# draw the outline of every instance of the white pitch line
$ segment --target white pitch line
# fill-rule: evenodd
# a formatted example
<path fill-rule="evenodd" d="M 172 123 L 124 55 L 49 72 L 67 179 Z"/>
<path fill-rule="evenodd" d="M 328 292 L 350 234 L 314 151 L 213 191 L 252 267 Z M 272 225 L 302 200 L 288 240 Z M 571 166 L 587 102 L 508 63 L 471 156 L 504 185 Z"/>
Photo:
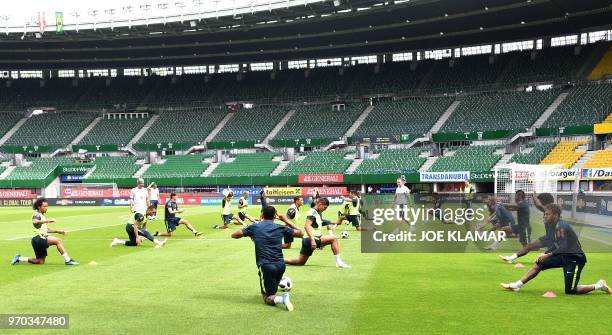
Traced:
<path fill-rule="evenodd" d="M 67 233 L 90 230 L 95 229 L 111 227 L 120 226 L 126 224 L 124 223 L 120 224 L 117 224 L 101 226 L 90 227 L 86 228 L 70 230 L 66 230 Z M 12 238 L 4 239 L 4 241 L 11 241 L 30 238 L 33 236 L 29 235 L 27 236 L 14 237 Z"/>
<path fill-rule="evenodd" d="M 600 239 L 596 238 L 586 235 L 582 234 L 584 235 L 579 235 L 581 236 L 591 240 L 594 241 L 605 244 L 611 246 L 612 246 L 612 242 L 605 241 Z"/>

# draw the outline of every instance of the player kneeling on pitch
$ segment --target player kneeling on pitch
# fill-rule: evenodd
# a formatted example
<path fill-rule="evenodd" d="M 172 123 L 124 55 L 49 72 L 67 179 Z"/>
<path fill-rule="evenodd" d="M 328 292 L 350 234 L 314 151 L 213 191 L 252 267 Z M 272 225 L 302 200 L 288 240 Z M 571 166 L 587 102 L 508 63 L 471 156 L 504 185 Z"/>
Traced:
<path fill-rule="evenodd" d="M 196 236 L 201 236 L 203 233 L 196 230 L 194 228 L 187 220 L 176 216 L 177 213 L 183 213 L 185 209 L 179 209 L 176 201 L 177 193 L 171 193 L 168 201 L 165 206 L 165 221 L 167 232 L 155 232 L 154 236 L 171 236 L 178 226 L 182 224 L 188 229 Z"/>
<path fill-rule="evenodd" d="M 545 224 L 555 226 L 554 230 L 552 247 L 545 253 L 538 257 L 536 263 L 519 281 L 512 283 L 502 283 L 501 286 L 505 289 L 515 291 L 519 291 L 522 286 L 534 278 L 542 271 L 553 268 L 562 268 L 564 277 L 565 289 L 565 294 L 585 294 L 595 290 L 600 290 L 610 294 L 612 291 L 604 280 L 600 280 L 596 283 L 591 285 L 578 285 L 581 273 L 587 261 L 586 257 L 576 234 L 572 227 L 566 222 L 561 220 L 561 208 L 555 204 L 550 204 L 546 206 L 544 217 Z"/>
<path fill-rule="evenodd" d="M 154 238 L 146 228 L 147 221 L 147 217 L 155 216 L 156 212 L 155 207 L 149 206 L 146 212 L 146 216 L 140 213 L 135 213 L 133 218 L 124 226 L 130 240 L 122 240 L 118 238 L 114 238 L 110 245 L 112 247 L 116 245 L 135 246 L 140 245 L 145 238 L 154 243 L 158 247 L 164 246 L 167 240 L 160 241 Z"/>
<path fill-rule="evenodd" d="M 290 300 L 289 293 L 285 292 L 282 296 L 277 296 L 278 286 L 282 278 L 285 271 L 285 266 L 282 251 L 282 239 L 289 237 L 303 237 L 303 231 L 279 225 L 273 221 L 277 215 L 276 209 L 271 206 L 267 206 L 262 209 L 262 220 L 257 224 L 251 225 L 241 230 L 236 231 L 232 234 L 232 238 L 238 239 L 244 237 L 251 237 L 255 245 L 256 259 L 256 263 L 259 269 L 260 284 L 262 297 L 266 304 L 270 305 L 283 304 L 288 311 L 293 311 L 293 306 Z M 281 219 L 285 219 L 282 215 L 278 215 Z"/>
<path fill-rule="evenodd" d="M 37 198 L 33 205 L 35 211 L 32 216 L 32 223 L 34 227 L 34 235 L 31 240 L 31 244 L 34 250 L 35 258 L 22 257 L 19 253 L 15 255 L 10 265 L 14 265 L 21 262 L 35 264 L 44 264 L 47 256 L 47 248 L 52 245 L 56 246 L 58 251 L 64 259 L 66 265 L 78 265 L 79 263 L 69 257 L 60 239 L 47 235 L 50 233 L 55 233 L 65 235 L 65 231 L 49 229 L 47 225 L 56 221 L 53 219 L 47 219 L 44 214 L 48 211 L 48 202 L 46 198 Z"/>
<path fill-rule="evenodd" d="M 326 198 L 319 198 L 314 207 L 310 211 L 305 222 L 305 229 L 308 236 L 307 238 L 303 238 L 299 258 L 286 260 L 285 263 L 291 265 L 305 265 L 309 258 L 317 248 L 321 249 L 327 245 L 331 245 L 332 251 L 336 259 L 336 267 L 341 268 L 350 268 L 350 266 L 343 262 L 340 256 L 339 244 L 335 235 L 322 235 L 321 231 L 321 227 L 331 225 L 330 221 L 322 219 L 322 213 L 329 207 L 329 200 Z M 340 224 L 344 219 L 342 215 L 336 224 Z"/>

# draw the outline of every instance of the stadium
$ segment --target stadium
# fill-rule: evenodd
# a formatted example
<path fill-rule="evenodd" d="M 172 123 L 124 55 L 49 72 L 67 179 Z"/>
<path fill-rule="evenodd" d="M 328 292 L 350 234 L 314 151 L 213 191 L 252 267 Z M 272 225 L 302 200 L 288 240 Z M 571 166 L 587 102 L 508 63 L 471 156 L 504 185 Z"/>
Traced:
<path fill-rule="evenodd" d="M 368 334 L 518 334 L 566 329 L 593 334 L 610 334 L 612 259 L 612 5 L 609 0 L 187 0 L 27 1 L 5 3 L 0 14 L 0 297 L 0 333 L 187 334 L 299 333 Z"/>

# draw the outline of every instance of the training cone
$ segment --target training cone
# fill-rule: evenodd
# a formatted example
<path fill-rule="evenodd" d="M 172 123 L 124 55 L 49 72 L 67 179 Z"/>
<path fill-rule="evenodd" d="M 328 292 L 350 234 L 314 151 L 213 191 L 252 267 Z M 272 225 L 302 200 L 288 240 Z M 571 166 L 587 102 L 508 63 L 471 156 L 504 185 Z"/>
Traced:
<path fill-rule="evenodd" d="M 524 264 L 520 263 L 516 263 L 514 267 L 517 268 L 523 268 L 525 267 Z"/>
<path fill-rule="evenodd" d="M 550 298 L 555 298 L 558 296 L 552 291 L 548 291 L 543 294 L 543 297 Z"/>
<path fill-rule="evenodd" d="M 90 261 L 88 264 L 93 266 L 98 265 L 98 263 L 94 261 Z"/>

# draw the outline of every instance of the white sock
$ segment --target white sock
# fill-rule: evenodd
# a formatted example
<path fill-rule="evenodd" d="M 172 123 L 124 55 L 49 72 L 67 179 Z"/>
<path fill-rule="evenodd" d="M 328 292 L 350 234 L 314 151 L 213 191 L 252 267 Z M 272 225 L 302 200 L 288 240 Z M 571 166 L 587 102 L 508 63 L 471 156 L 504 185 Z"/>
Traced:
<path fill-rule="evenodd" d="M 515 284 L 515 285 L 517 288 L 521 288 L 524 284 L 521 280 L 518 280 Z"/>
<path fill-rule="evenodd" d="M 600 281 L 599 281 L 594 284 L 594 289 L 597 290 L 601 290 L 603 287 L 603 283 Z M 21 262 L 21 258 L 20 256 L 20 260 Z"/>
<path fill-rule="evenodd" d="M 65 260 L 67 262 L 71 260 L 66 251 L 63 255 L 62 253 L 62 256 Z"/>
<path fill-rule="evenodd" d="M 276 296 L 274 299 L 274 303 L 277 304 L 281 304 L 283 303 L 283 299 L 282 296 Z"/>
<path fill-rule="evenodd" d="M 491 247 L 496 248 L 497 246 L 500 242 L 499 239 L 498 241 L 494 241 L 491 245 Z"/>
<path fill-rule="evenodd" d="M 161 245 L 162 243 L 163 242 L 157 239 L 154 239 L 154 243 L 158 245 Z"/>
<path fill-rule="evenodd" d="M 23 256 L 19 257 L 19 262 L 26 262 L 27 264 L 28 260 L 28 257 L 24 257 Z"/>
<path fill-rule="evenodd" d="M 338 264 L 342 263 L 342 258 L 341 260 L 340 254 L 336 254 L 338 255 L 334 255 L 336 259 L 336 263 Z"/>
<path fill-rule="evenodd" d="M 121 244 L 125 245 L 126 241 L 120 239 L 116 239 L 114 242 L 117 244 Z"/>
<path fill-rule="evenodd" d="M 518 256 L 516 253 L 510 256 L 508 256 L 508 260 L 511 260 L 512 261 L 518 258 Z"/>

